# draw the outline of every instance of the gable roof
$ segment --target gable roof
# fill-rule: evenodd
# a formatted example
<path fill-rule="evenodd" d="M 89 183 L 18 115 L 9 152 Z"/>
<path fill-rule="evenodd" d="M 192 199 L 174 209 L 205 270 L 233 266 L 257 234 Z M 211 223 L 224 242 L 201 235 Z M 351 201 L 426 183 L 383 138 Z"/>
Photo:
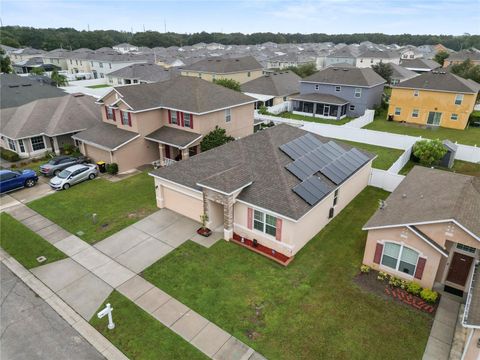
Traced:
<path fill-rule="evenodd" d="M 434 222 L 453 219 L 480 238 L 480 222 L 478 218 L 480 211 L 480 177 L 468 176 L 441 170 L 432 169 L 419 166 L 415 166 L 401 183 L 390 195 L 386 200 L 386 205 L 383 209 L 379 209 L 368 221 L 364 229 L 383 227 L 398 226 Z"/>
<path fill-rule="evenodd" d="M 195 77 L 179 76 L 166 81 L 147 84 L 130 85 L 126 86 L 116 87 L 111 91 L 115 91 L 121 96 L 122 100 L 128 104 L 133 111 L 142 111 L 155 108 L 166 108 L 185 111 L 196 114 L 200 114 L 249 103 L 255 102 L 255 99 L 238 92 Z M 100 101 L 113 92 L 110 92 L 98 101 Z"/>
<path fill-rule="evenodd" d="M 184 71 L 198 71 L 222 74 L 247 71 L 260 70 L 264 67 L 252 56 L 246 56 L 244 57 L 228 58 L 216 57 L 212 57 L 201 60 L 183 68 Z"/>
<path fill-rule="evenodd" d="M 284 71 L 286 72 L 271 73 L 245 83 L 241 85 L 242 92 L 278 96 L 288 96 L 299 92 L 299 86 L 301 77 L 290 71 Z"/>
<path fill-rule="evenodd" d="M 432 60 L 423 58 L 417 58 L 415 59 L 402 59 L 400 62 L 400 66 L 410 69 L 416 69 L 431 70 L 436 69 L 441 67 L 442 66 L 438 63 Z"/>
<path fill-rule="evenodd" d="M 72 138 L 76 139 L 100 148 L 110 151 L 116 150 L 122 146 L 140 136 L 138 133 L 118 128 L 116 125 L 110 124 L 100 121 L 94 126 L 84 131 L 75 134 Z"/>
<path fill-rule="evenodd" d="M 236 199 L 268 210 L 272 212 L 294 220 L 299 219 L 315 206 L 310 205 L 292 190 L 296 186 L 302 182 L 285 167 L 293 160 L 281 150 L 280 146 L 308 134 L 323 142 L 327 142 L 331 140 L 285 124 L 281 124 L 228 143 L 167 167 L 151 171 L 151 175 L 156 176 L 177 183 L 195 190 L 200 191 L 201 185 L 212 187 L 225 193 L 230 193 L 235 190 L 245 187 Z M 332 193 L 338 186 L 324 178 L 325 185 Z M 349 145 L 337 142 L 343 149 L 352 149 Z M 370 160 L 375 156 L 364 152 Z"/>
<path fill-rule="evenodd" d="M 468 59 L 475 61 L 479 61 L 480 59 L 480 51 L 474 50 L 463 50 L 456 53 L 451 54 L 447 59 L 447 60 L 454 61 L 464 61 Z"/>
<path fill-rule="evenodd" d="M 332 84 L 352 86 L 371 87 L 383 84 L 387 81 L 370 68 L 339 67 L 332 66 L 317 72 L 303 79 L 302 82 L 311 82 Z"/>
<path fill-rule="evenodd" d="M 419 76 L 419 74 L 406 68 L 399 65 L 397 64 L 391 63 L 389 64 L 392 69 L 392 73 L 391 78 L 393 79 L 397 79 L 401 80 L 406 79 L 404 80 L 409 79 L 414 77 Z"/>
<path fill-rule="evenodd" d="M 434 70 L 420 75 L 393 86 L 395 88 L 409 88 L 427 90 L 445 91 L 467 93 L 477 93 L 480 89 L 480 84 L 477 83 L 471 80 L 465 79 L 446 71 L 440 71 Z"/>
<path fill-rule="evenodd" d="M 137 79 L 141 81 L 155 82 L 168 80 L 174 76 L 175 76 L 179 73 L 173 69 L 168 69 L 153 63 L 138 63 L 130 65 L 121 68 L 115 71 L 106 74 L 108 76 L 122 78 L 133 79 Z"/>

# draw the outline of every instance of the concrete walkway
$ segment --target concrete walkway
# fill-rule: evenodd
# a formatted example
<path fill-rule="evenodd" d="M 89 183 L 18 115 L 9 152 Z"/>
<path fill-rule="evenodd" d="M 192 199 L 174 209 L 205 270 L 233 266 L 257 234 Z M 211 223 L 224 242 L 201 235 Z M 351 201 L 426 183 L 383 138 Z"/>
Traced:
<path fill-rule="evenodd" d="M 435 317 L 425 351 L 423 358 L 423 360 L 449 360 L 450 351 L 452 344 L 460 306 L 460 302 L 446 295 L 442 295 Z"/>
<path fill-rule="evenodd" d="M 71 234 L 24 205 L 20 205 L 8 211 L 12 216 L 37 233 L 66 254 L 69 258 L 35 268 L 30 271 L 84 318 L 88 321 L 113 290 L 117 290 L 166 326 L 211 358 L 216 359 L 239 359 L 243 360 L 264 359 L 261 355 L 234 337 L 141 277 L 137 274 L 193 236 L 198 224 L 167 210 L 161 210 L 93 246 L 88 244 L 76 236 Z"/>

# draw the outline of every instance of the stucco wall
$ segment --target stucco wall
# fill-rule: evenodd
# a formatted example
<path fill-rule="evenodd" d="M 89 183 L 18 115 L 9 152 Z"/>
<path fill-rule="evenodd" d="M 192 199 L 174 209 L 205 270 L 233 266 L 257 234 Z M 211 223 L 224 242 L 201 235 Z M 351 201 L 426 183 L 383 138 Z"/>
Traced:
<path fill-rule="evenodd" d="M 111 157 L 109 152 L 105 150 L 97 148 L 93 146 L 83 143 L 83 144 L 80 148 L 81 151 L 84 155 L 88 157 L 95 163 L 99 161 L 103 161 L 107 163 L 111 163 Z"/>
<path fill-rule="evenodd" d="M 221 79 L 232 79 L 239 82 L 241 84 L 253 80 L 262 76 L 264 70 L 256 70 L 248 72 L 248 71 L 233 73 L 223 74 L 215 73 L 217 74 L 195 71 L 189 70 L 181 71 L 181 75 L 185 76 L 200 77 L 205 80 L 212 82 L 215 77 L 216 80 Z M 201 76 L 198 75 L 201 74 Z"/>
<path fill-rule="evenodd" d="M 119 165 L 119 172 L 124 172 L 135 168 L 141 165 L 148 164 L 160 158 L 158 144 L 151 142 L 140 137 L 130 142 L 113 153 L 113 161 Z"/>
<path fill-rule="evenodd" d="M 480 329 L 468 329 L 467 336 L 467 340 L 471 334 L 471 338 L 470 343 L 465 345 L 467 346 L 464 351 L 464 356 L 461 360 L 476 360 L 480 359 L 480 349 L 477 345 L 478 342 L 480 338 Z"/>

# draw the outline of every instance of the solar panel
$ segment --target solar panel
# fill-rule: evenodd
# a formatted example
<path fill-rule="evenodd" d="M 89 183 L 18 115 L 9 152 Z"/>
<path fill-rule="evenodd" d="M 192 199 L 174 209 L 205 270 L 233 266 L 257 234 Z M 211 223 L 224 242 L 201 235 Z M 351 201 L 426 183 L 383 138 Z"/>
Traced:
<path fill-rule="evenodd" d="M 307 179 L 293 188 L 292 190 L 310 205 L 314 205 L 326 196 L 331 190 L 327 184 L 317 177 L 312 176 Z"/>
<path fill-rule="evenodd" d="M 306 134 L 300 137 L 280 146 L 280 149 L 284 152 L 290 157 L 295 160 L 307 153 L 312 151 L 322 145 L 322 142 L 317 139 L 316 137 L 311 134 Z"/>
<path fill-rule="evenodd" d="M 339 185 L 344 179 L 342 175 L 337 173 L 334 168 L 330 167 L 332 166 L 327 166 L 321 170 L 321 173 L 337 185 Z"/>

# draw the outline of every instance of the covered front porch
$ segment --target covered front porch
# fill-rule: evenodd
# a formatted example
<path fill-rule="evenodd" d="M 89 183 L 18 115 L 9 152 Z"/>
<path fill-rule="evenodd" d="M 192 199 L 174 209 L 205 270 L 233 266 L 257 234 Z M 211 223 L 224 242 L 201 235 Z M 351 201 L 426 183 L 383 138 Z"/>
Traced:
<path fill-rule="evenodd" d="M 338 120 L 345 118 L 347 111 L 348 101 L 333 95 L 312 93 L 314 94 L 306 94 L 297 96 L 292 99 L 293 103 L 293 113 L 295 114 L 307 116 L 317 117 L 325 119 Z"/>

